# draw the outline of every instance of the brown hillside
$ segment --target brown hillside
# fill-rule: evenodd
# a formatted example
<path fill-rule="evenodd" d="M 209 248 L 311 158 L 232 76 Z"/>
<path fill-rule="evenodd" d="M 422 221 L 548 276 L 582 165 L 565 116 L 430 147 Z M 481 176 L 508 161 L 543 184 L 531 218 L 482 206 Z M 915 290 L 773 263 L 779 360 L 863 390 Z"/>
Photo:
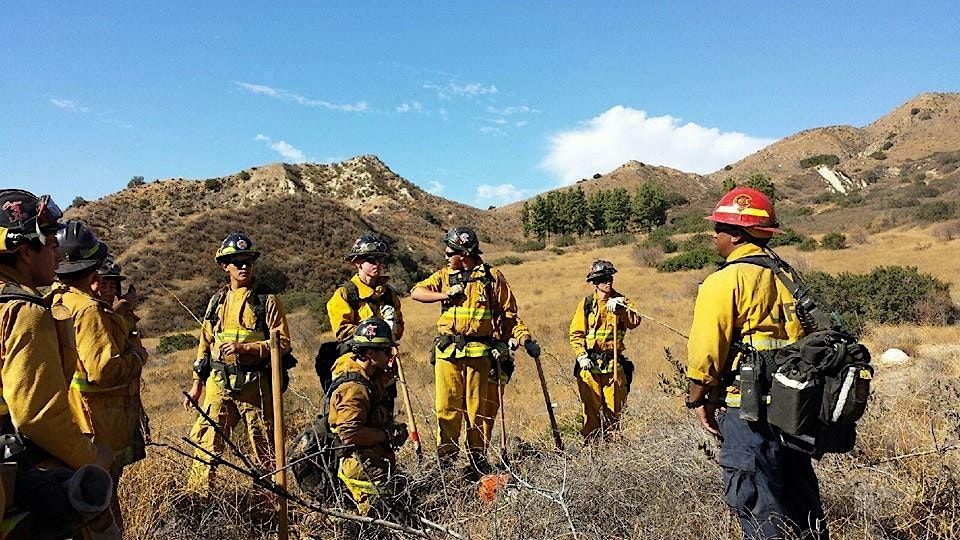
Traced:
<path fill-rule="evenodd" d="M 441 261 L 439 240 L 448 227 L 473 223 L 485 241 L 495 237 L 503 229 L 493 216 L 474 208 L 430 195 L 396 174 L 374 156 L 360 156 L 337 164 L 272 164 L 248 169 L 230 176 L 201 180 L 169 179 L 126 189 L 68 212 L 68 216 L 84 220 L 96 230 L 148 298 L 144 312 L 148 329 L 170 329 L 189 325 L 190 318 L 158 284 L 166 284 L 197 313 L 223 276 L 212 257 L 222 238 L 236 229 L 248 233 L 266 252 L 261 266 L 286 276 L 290 288 L 326 294 L 350 275 L 351 267 L 341 259 L 355 238 L 367 229 L 381 233 L 394 244 L 396 260 L 390 268 L 399 288 L 407 287 L 426 270 Z"/>

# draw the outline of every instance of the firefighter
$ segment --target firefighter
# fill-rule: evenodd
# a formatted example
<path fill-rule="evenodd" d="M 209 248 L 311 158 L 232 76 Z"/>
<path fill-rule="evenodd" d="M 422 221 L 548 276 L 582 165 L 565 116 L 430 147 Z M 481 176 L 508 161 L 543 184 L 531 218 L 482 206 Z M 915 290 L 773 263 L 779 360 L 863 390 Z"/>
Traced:
<path fill-rule="evenodd" d="M 146 357 L 140 344 L 131 339 L 128 321 L 97 296 L 94 289 L 100 278 L 98 268 L 108 255 L 108 247 L 81 221 L 71 220 L 56 234 L 63 257 L 56 270 L 58 281 L 51 289 L 50 297 L 53 307 L 67 310 L 72 318 L 78 362 L 70 387 L 70 403 L 83 431 L 96 442 L 108 445 L 116 453 L 111 471 L 116 491 L 124 467 L 145 458 L 145 442 L 141 421 L 144 416 L 140 399 L 141 373 Z M 119 500 L 115 497 L 110 507 L 117 524 L 122 529 Z"/>
<path fill-rule="evenodd" d="M 388 277 L 385 273 L 385 263 L 390 254 L 387 244 L 375 234 L 368 232 L 358 238 L 345 258 L 356 267 L 357 273 L 346 283 L 337 289 L 326 305 L 332 329 L 338 342 L 345 343 L 354 337 L 355 330 L 360 321 L 372 317 L 376 317 L 386 321 L 393 331 L 394 339 L 398 341 L 402 338 L 404 326 L 400 303 L 400 296 L 388 283 Z"/>
<path fill-rule="evenodd" d="M 623 339 L 627 330 L 636 328 L 642 322 L 632 303 L 613 287 L 614 275 L 617 271 L 611 261 L 597 260 L 592 263 L 585 280 L 594 285 L 594 292 L 582 299 L 574 312 L 569 330 L 569 340 L 576 356 L 574 370 L 584 417 L 581 433 L 587 440 L 593 440 L 611 433 L 616 428 L 631 385 L 634 365 L 623 353 Z M 614 376 L 614 353 L 617 349 L 617 372 Z"/>
<path fill-rule="evenodd" d="M 105 470 L 113 462 L 113 452 L 107 446 L 93 442 L 83 434 L 70 407 L 68 392 L 76 361 L 69 315 L 61 309 L 52 309 L 36 290 L 52 284 L 60 257 L 56 233 L 62 226 L 59 222 L 62 212 L 48 195 L 39 197 L 20 189 L 0 189 L 0 362 L 0 425 L 7 510 L 2 527 L 10 538 L 64 537 L 69 535 L 95 512 L 110 520 L 99 531 L 106 534 L 112 523 L 112 515 L 107 511 L 112 493 L 111 478 Z M 13 469 L 14 482 L 7 482 L 7 471 Z M 84 495 L 87 499 L 78 505 L 75 495 Z"/>
<path fill-rule="evenodd" d="M 775 430 L 760 415 L 758 421 L 747 421 L 741 418 L 738 368 L 743 358 L 736 343 L 744 343 L 759 351 L 781 348 L 802 338 L 803 329 L 795 314 L 795 299 L 770 269 L 752 264 L 730 264 L 741 258 L 766 254 L 768 241 L 779 231 L 773 204 L 762 192 L 751 188 L 737 187 L 723 195 L 708 218 L 714 224 L 714 246 L 727 263 L 704 280 L 697 296 L 689 342 L 687 376 L 689 380 L 687 407 L 693 410 L 705 430 L 721 441 L 720 461 L 726 502 L 740 518 L 744 538 L 782 538 L 786 535 L 808 538 L 828 538 L 817 479 L 809 455 L 783 446 Z"/>
<path fill-rule="evenodd" d="M 101 264 L 97 270 L 100 279 L 94 281 L 92 288 L 99 299 L 107 303 L 117 313 L 121 315 L 127 320 L 131 341 L 141 348 L 141 353 L 146 360 L 148 354 L 142 343 L 142 336 L 138 328 L 139 318 L 135 313 L 138 303 L 138 297 L 133 286 L 129 286 L 125 294 L 122 290 L 122 282 L 128 278 L 122 274 L 121 266 L 108 257 Z"/>
<path fill-rule="evenodd" d="M 353 447 L 340 458 L 338 474 L 356 504 L 361 515 L 367 515 L 373 507 L 385 515 L 393 497 L 399 490 L 400 480 L 397 474 L 395 449 L 401 447 L 409 435 L 404 424 L 394 422 L 393 412 L 383 399 L 392 377 L 387 371 L 395 344 L 390 326 L 380 318 L 369 318 L 360 322 L 355 328 L 353 337 L 349 341 L 350 352 L 337 359 L 333 371 L 333 378 L 328 405 L 328 422 L 340 445 Z"/>
<path fill-rule="evenodd" d="M 183 404 L 187 410 L 204 395 L 201 407 L 218 424 L 215 430 L 203 416 L 198 416 L 189 436 L 194 442 L 214 454 L 221 455 L 225 445 L 223 438 L 228 436 L 240 420 L 244 420 L 250 441 L 260 465 L 268 467 L 272 459 L 272 403 L 269 334 L 277 328 L 280 333 L 280 347 L 285 354 L 290 350 L 289 332 L 284 312 L 275 294 L 262 294 L 255 289 L 254 266 L 260 252 L 248 237 L 239 233 L 231 233 L 223 241 L 215 256 L 216 261 L 229 277 L 229 285 L 216 293 L 209 302 L 203 319 L 192 383 Z M 207 497 L 214 474 L 212 468 L 198 460 L 210 461 L 208 456 L 197 449 L 188 480 L 188 489 L 202 497 Z"/>
<path fill-rule="evenodd" d="M 472 228 L 456 227 L 445 233 L 444 242 L 448 267 L 437 271 L 414 287 L 411 294 L 413 299 L 425 303 L 441 303 L 441 309 L 433 351 L 436 392 L 435 404 L 438 423 L 438 455 L 449 465 L 459 452 L 459 440 L 462 424 L 466 421 L 466 444 L 470 461 L 468 476 L 475 477 L 489 470 L 486 453 L 495 414 L 493 404 L 483 403 L 491 398 L 489 379 L 492 367 L 491 352 L 499 341 L 513 337 L 532 356 L 539 356 L 541 349 L 517 315 L 517 302 L 506 280 L 500 271 L 483 262 L 478 237 Z"/>

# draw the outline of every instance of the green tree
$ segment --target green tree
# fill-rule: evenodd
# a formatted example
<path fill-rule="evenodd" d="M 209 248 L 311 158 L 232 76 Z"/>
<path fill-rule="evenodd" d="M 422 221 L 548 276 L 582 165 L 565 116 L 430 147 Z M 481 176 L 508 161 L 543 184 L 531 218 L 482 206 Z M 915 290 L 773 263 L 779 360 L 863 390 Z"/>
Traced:
<path fill-rule="evenodd" d="M 627 231 L 631 219 L 632 211 L 632 202 L 629 192 L 624 188 L 615 188 L 609 192 L 605 206 L 604 216 L 610 230 L 616 233 L 622 233 Z"/>
<path fill-rule="evenodd" d="M 523 205 L 520 212 L 520 217 L 522 228 L 522 232 L 525 237 L 530 235 L 531 231 L 531 213 L 530 206 L 528 201 L 524 201 Z"/>
<path fill-rule="evenodd" d="M 633 201 L 633 220 L 641 230 L 649 231 L 666 223 L 666 213 L 668 206 L 667 195 L 661 187 L 647 183 L 640 186 L 636 191 Z"/>
<path fill-rule="evenodd" d="M 578 236 L 582 237 L 590 228 L 589 220 L 590 216 L 588 201 L 582 187 L 577 186 L 572 194 L 572 206 L 574 227 L 573 232 L 576 232 Z"/>
<path fill-rule="evenodd" d="M 133 176 L 130 180 L 127 185 L 128 188 L 131 188 L 144 185 L 145 184 L 145 180 L 143 176 Z"/>
<path fill-rule="evenodd" d="M 770 177 L 766 174 L 757 172 L 750 175 L 744 185 L 751 188 L 757 189 L 767 195 L 773 201 L 776 197 L 776 189 Z"/>
<path fill-rule="evenodd" d="M 535 237 L 541 240 L 547 237 L 550 231 L 551 223 L 550 207 L 544 197 L 538 195 L 535 199 L 531 211 L 530 221 L 531 225 L 531 231 Z"/>
<path fill-rule="evenodd" d="M 589 228 L 592 232 L 596 232 L 601 234 L 605 233 L 608 226 L 605 218 L 606 196 L 606 191 L 600 190 L 590 195 L 587 201 Z"/>
<path fill-rule="evenodd" d="M 84 197 L 78 196 L 73 199 L 73 200 L 71 204 L 71 207 L 75 208 L 79 208 L 89 203 L 88 202 L 88 201 L 83 198 Z"/>
<path fill-rule="evenodd" d="M 732 177 L 728 177 L 723 181 L 722 185 L 722 189 L 724 193 L 725 193 L 733 189 L 737 186 L 736 181 Z"/>

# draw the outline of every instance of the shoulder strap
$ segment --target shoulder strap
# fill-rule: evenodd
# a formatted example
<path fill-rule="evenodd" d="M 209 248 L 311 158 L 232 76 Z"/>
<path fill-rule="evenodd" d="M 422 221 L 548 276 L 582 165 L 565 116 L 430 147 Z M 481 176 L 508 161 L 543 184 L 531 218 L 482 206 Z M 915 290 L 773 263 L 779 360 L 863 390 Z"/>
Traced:
<path fill-rule="evenodd" d="M 226 292 L 224 289 L 220 289 L 210 298 L 204 318 L 211 323 L 211 328 L 216 329 L 217 325 L 219 322 L 219 307 L 225 302 Z"/>
<path fill-rule="evenodd" d="M 359 373 L 355 372 L 348 372 L 334 379 L 324 395 L 322 413 L 327 415 L 329 411 L 330 400 L 337 389 L 344 384 L 352 382 L 356 382 L 362 384 L 367 390 L 371 397 L 371 400 L 375 403 L 379 401 L 379 397 L 372 383 Z"/>
<path fill-rule="evenodd" d="M 253 296 L 254 300 L 252 307 L 255 317 L 255 326 L 261 329 L 267 341 L 270 341 L 270 333 L 266 321 L 265 308 L 269 294 L 258 294 Z"/>
<path fill-rule="evenodd" d="M 48 307 L 44 299 L 43 298 L 25 293 L 9 292 L 11 293 L 0 293 L 0 303 L 4 303 L 10 301 L 21 300 L 41 306 Z"/>
<path fill-rule="evenodd" d="M 768 255 L 753 255 L 726 262 L 718 268 L 718 271 L 734 264 L 750 264 L 770 269 L 795 298 L 800 287 L 797 282 L 788 275 L 784 268 L 785 267 L 792 272 L 792 269 L 785 262 L 776 260 Z"/>
<path fill-rule="evenodd" d="M 359 310 L 360 306 L 359 290 L 357 286 L 352 280 L 348 280 L 344 285 L 346 300 L 352 311 L 356 312 Z"/>
<path fill-rule="evenodd" d="M 594 294 L 590 294 L 585 296 L 583 306 L 584 321 L 588 324 L 589 322 L 589 315 L 593 312 L 594 306 Z"/>

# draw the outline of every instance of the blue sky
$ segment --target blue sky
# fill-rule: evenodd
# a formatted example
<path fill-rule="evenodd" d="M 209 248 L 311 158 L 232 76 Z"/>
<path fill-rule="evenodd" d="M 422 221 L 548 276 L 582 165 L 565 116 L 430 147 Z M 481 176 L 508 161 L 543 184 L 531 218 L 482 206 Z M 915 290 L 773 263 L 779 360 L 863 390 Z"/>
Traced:
<path fill-rule="evenodd" d="M 443 196 L 482 207 L 500 204 L 616 167 L 631 158 L 705 174 L 798 130 L 833 124 L 864 125 L 921 92 L 960 90 L 959 4 L 952 2 L 802 2 L 492 2 L 169 2 L 147 5 L 116 2 L 13 2 L 5 2 L 0 20 L 0 184 L 51 194 L 65 206 L 77 195 L 91 200 L 124 187 L 131 176 L 207 178 L 270 162 L 329 161 L 375 153 L 399 175 Z"/>

